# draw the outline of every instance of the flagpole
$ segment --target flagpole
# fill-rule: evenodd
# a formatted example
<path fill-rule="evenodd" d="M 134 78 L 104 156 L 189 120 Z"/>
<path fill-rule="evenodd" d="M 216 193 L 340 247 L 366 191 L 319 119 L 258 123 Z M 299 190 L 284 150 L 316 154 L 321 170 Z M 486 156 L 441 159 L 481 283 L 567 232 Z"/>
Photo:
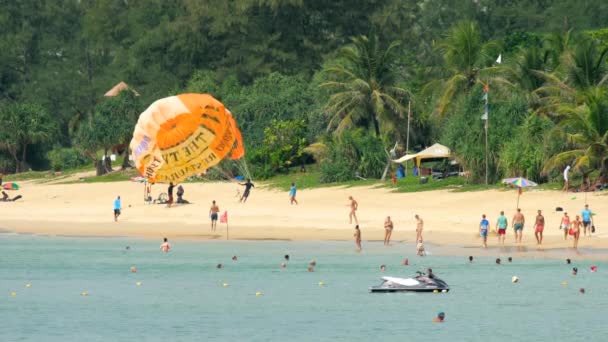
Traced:
<path fill-rule="evenodd" d="M 489 87 L 488 87 L 486 92 L 485 101 L 485 116 L 486 114 L 485 121 L 485 181 L 486 187 L 489 183 L 488 181 L 489 165 L 489 158 L 488 131 L 489 124 L 488 103 L 488 97 Z"/>
<path fill-rule="evenodd" d="M 228 241 L 229 239 L 229 230 L 228 221 L 226 221 L 227 233 L 226 237 L 227 239 Z"/>
<path fill-rule="evenodd" d="M 406 150 L 405 152 L 407 156 L 409 149 L 409 142 L 410 128 L 411 108 L 411 101 L 412 100 L 408 101 L 408 116 L 407 125 L 406 144 Z M 407 167 L 408 163 L 406 160 L 405 165 L 405 175 L 407 175 Z"/>

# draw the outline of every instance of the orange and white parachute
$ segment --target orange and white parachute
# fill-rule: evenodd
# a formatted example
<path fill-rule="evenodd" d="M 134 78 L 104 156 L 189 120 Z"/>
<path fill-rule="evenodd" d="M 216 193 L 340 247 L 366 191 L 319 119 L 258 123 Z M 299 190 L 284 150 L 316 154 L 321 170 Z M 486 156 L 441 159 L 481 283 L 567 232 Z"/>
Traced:
<path fill-rule="evenodd" d="M 208 94 L 182 94 L 157 100 L 141 114 L 135 127 L 130 146 L 136 167 L 150 182 L 157 182 L 166 183 L 170 182 L 179 183 L 192 175 L 204 173 L 208 169 L 217 164 L 225 158 L 236 160 L 242 158 L 245 153 L 241 133 L 231 113 L 225 108 L 223 104 Z"/>

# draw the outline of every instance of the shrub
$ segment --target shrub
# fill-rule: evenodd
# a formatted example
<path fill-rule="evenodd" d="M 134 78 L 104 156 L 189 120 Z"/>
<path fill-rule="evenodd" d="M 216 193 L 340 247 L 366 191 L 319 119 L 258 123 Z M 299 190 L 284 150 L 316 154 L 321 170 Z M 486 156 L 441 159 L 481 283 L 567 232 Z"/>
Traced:
<path fill-rule="evenodd" d="M 325 159 L 321 160 L 321 182 L 336 182 L 347 181 L 356 179 L 357 174 L 365 178 L 380 178 L 387 161 L 387 157 L 381 139 L 369 134 L 362 130 L 346 131 L 340 136 L 329 138 L 326 144 L 328 147 L 328 153 Z"/>
<path fill-rule="evenodd" d="M 85 165 L 91 161 L 88 158 L 75 148 L 56 148 L 48 152 L 48 158 L 51 164 L 52 169 L 55 171 L 70 169 Z"/>

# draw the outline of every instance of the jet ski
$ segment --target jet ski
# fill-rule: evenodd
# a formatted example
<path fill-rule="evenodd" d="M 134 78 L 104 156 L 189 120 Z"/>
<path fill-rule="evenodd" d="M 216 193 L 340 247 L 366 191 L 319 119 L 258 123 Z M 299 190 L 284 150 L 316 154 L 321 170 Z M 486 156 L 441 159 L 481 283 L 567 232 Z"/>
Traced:
<path fill-rule="evenodd" d="M 434 276 L 429 277 L 424 272 L 417 272 L 417 276 L 410 278 L 382 277 L 383 282 L 379 285 L 370 287 L 369 290 L 372 293 L 399 292 L 449 292 L 449 286 L 442 280 Z"/>

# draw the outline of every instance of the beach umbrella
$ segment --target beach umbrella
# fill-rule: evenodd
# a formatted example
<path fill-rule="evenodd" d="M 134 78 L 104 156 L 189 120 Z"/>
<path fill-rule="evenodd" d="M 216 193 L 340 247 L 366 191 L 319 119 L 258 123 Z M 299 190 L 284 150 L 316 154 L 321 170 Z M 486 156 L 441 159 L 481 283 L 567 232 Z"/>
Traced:
<path fill-rule="evenodd" d="M 532 187 L 537 186 L 537 183 L 521 177 L 514 177 L 516 178 L 511 178 L 503 179 L 502 183 L 510 185 L 518 188 L 517 207 L 518 209 L 519 207 L 519 201 L 522 191 L 523 188 L 528 187 Z"/>
<path fill-rule="evenodd" d="M 19 187 L 17 183 L 9 182 L 7 183 L 2 184 L 2 189 L 5 190 L 19 190 Z"/>

